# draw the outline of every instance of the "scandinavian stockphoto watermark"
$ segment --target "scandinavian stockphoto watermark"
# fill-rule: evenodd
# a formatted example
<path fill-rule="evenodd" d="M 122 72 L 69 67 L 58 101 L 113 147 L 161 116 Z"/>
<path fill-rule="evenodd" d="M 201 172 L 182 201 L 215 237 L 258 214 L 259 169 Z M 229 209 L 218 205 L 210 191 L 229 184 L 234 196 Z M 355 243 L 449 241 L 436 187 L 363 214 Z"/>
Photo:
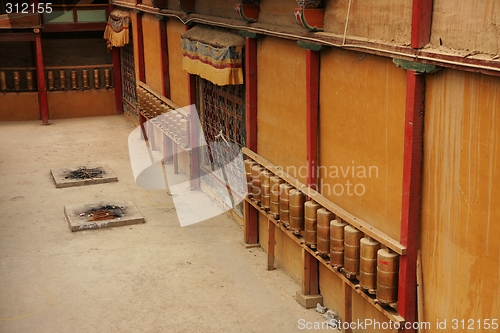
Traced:
<path fill-rule="evenodd" d="M 134 179 L 138 186 L 147 189 L 167 190 L 172 197 L 176 212 L 181 226 L 191 225 L 212 218 L 238 206 L 247 195 L 247 182 L 244 167 L 244 158 L 240 146 L 229 140 L 228 128 L 221 128 L 217 135 L 204 133 L 195 104 L 174 111 L 183 119 L 184 123 L 189 122 L 190 138 L 198 138 L 186 144 L 179 132 L 179 119 L 173 120 L 165 113 L 147 121 L 133 130 L 130 134 L 128 140 L 129 155 Z M 379 171 L 377 166 L 356 165 L 353 161 L 350 165 L 326 166 L 317 166 L 316 171 L 320 177 L 320 193 L 330 196 L 363 196 L 367 190 L 364 181 L 370 178 L 378 178 Z M 307 167 L 286 166 L 277 168 L 295 177 L 307 178 Z M 207 190 L 215 195 L 223 205 L 218 205 L 195 186 L 202 183 Z M 200 172 L 190 173 L 192 169 Z"/>

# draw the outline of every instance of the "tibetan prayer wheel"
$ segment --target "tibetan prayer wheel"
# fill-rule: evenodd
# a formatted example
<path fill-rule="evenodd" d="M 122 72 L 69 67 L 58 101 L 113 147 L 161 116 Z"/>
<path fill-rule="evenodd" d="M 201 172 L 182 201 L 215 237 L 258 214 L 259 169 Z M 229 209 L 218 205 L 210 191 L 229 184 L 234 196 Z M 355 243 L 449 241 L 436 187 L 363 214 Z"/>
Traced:
<path fill-rule="evenodd" d="M 256 165 L 252 167 L 252 191 L 253 199 L 258 202 L 262 201 L 261 200 L 261 173 L 263 169 L 260 165 Z"/>
<path fill-rule="evenodd" d="M 248 159 L 244 161 L 245 174 L 246 174 L 247 189 L 248 193 L 250 196 L 253 195 L 252 180 L 252 167 L 258 164 L 252 160 Z"/>
<path fill-rule="evenodd" d="M 59 70 L 59 87 L 61 90 L 65 90 L 66 88 L 66 78 L 65 71 L 63 70 Z"/>
<path fill-rule="evenodd" d="M 188 147 L 189 147 L 190 142 L 189 141 L 189 121 L 186 119 L 181 119 L 180 123 L 181 133 L 181 142 L 183 146 Z"/>
<path fill-rule="evenodd" d="M 348 276 L 355 276 L 359 274 L 360 256 L 360 241 L 364 233 L 349 225 L 344 228 L 344 271 Z"/>
<path fill-rule="evenodd" d="M 330 264 L 336 268 L 344 266 L 344 228 L 348 225 L 338 217 L 337 219 L 330 221 Z"/>
<path fill-rule="evenodd" d="M 317 250 L 320 255 L 327 255 L 330 251 L 330 223 L 336 216 L 325 208 L 320 208 L 317 212 Z"/>
<path fill-rule="evenodd" d="M 0 71 L 0 90 L 2 91 L 6 91 L 7 89 L 7 85 L 6 72 L 4 71 Z"/>
<path fill-rule="evenodd" d="M 19 71 L 14 71 L 13 74 L 14 85 L 14 89 L 17 91 L 20 91 L 21 89 L 21 79 Z"/>
<path fill-rule="evenodd" d="M 322 207 L 314 201 L 307 201 L 304 205 L 304 227 L 305 231 L 304 235 L 305 243 L 315 249 L 317 242 L 317 211 Z"/>
<path fill-rule="evenodd" d="M 162 103 L 161 114 L 162 112 L 161 125 L 163 130 L 165 130 L 167 125 L 167 115 L 170 109 L 169 109 L 167 105 L 163 104 Z M 187 146 L 189 146 L 189 131 L 188 134 L 188 141 Z M 189 123 L 188 125 L 188 132 L 189 130 Z"/>
<path fill-rule="evenodd" d="M 83 89 L 90 89 L 89 78 L 89 71 L 85 69 L 86 70 L 82 70 L 82 83 Z"/>
<path fill-rule="evenodd" d="M 178 112 L 174 110 L 174 111 L 171 112 L 167 114 L 169 115 L 168 122 L 168 131 L 172 134 L 174 134 L 176 126 L 176 117 L 178 113 Z"/>
<path fill-rule="evenodd" d="M 305 197 L 303 193 L 297 189 L 289 190 L 290 219 L 290 227 L 294 233 L 298 233 L 304 229 L 304 207 Z"/>
<path fill-rule="evenodd" d="M 76 70 L 72 70 L 71 73 L 71 88 L 74 90 L 78 89 L 77 74 Z"/>
<path fill-rule="evenodd" d="M 27 90 L 31 91 L 34 90 L 33 73 L 32 71 L 27 71 L 26 74 Z"/>
<path fill-rule="evenodd" d="M 105 81 L 105 86 L 106 88 L 110 88 L 111 86 L 111 70 L 108 68 L 107 67 L 104 71 Z"/>
<path fill-rule="evenodd" d="M 376 297 L 379 302 L 386 304 L 392 304 L 397 302 L 397 296 L 398 288 L 397 290 L 398 276 L 398 255 L 395 253 L 387 249 L 380 249 L 377 253 L 377 282 Z"/>
<path fill-rule="evenodd" d="M 161 107 L 162 105 L 161 100 L 156 98 L 154 104 L 155 102 L 155 114 L 154 116 L 156 117 L 160 115 L 161 113 L 162 108 Z"/>
<path fill-rule="evenodd" d="M 100 70 L 98 69 L 94 69 L 93 73 L 94 79 L 94 85 L 95 89 L 99 89 L 100 87 Z"/>
<path fill-rule="evenodd" d="M 48 84 L 48 90 L 55 90 L 55 84 L 54 75 L 53 71 L 49 71 L 47 72 Z"/>
<path fill-rule="evenodd" d="M 273 213 L 274 218 L 278 219 L 279 217 L 279 211 L 280 203 L 279 198 L 280 186 L 284 181 L 278 177 L 273 175 L 270 179 L 270 211 L 272 215 Z"/>
<path fill-rule="evenodd" d="M 176 116 L 176 122 L 175 135 L 180 138 L 181 134 L 181 120 L 184 119 L 183 115 L 180 113 L 179 112 Z"/>
<path fill-rule="evenodd" d="M 289 202 L 289 193 L 293 188 L 292 186 L 286 183 L 283 183 L 279 185 L 280 192 L 279 190 L 279 210 L 280 220 L 285 226 L 289 226 L 290 221 Z"/>
<path fill-rule="evenodd" d="M 261 174 L 261 204 L 263 209 L 268 210 L 270 209 L 270 178 L 273 174 L 266 170 L 264 170 Z"/>
<path fill-rule="evenodd" d="M 365 237 L 360 240 L 360 275 L 359 279 L 361 288 L 367 290 L 372 294 L 376 288 L 377 266 L 377 251 L 381 248 L 381 244 L 374 240 L 369 237 Z"/>

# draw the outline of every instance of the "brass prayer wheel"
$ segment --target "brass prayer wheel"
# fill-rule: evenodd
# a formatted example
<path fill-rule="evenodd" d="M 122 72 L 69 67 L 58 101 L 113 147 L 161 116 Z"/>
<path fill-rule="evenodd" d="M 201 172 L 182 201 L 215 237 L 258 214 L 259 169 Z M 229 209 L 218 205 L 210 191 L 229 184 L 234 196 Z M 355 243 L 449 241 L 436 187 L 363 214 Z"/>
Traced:
<path fill-rule="evenodd" d="M 107 67 L 104 71 L 105 81 L 105 86 L 106 88 L 110 88 L 111 86 L 111 70 L 108 68 Z"/>
<path fill-rule="evenodd" d="M 252 191 L 253 199 L 258 202 L 262 201 L 261 200 L 261 173 L 263 169 L 260 165 L 256 165 L 252 167 Z"/>
<path fill-rule="evenodd" d="M 55 86 L 54 75 L 53 71 L 49 70 L 47 73 L 48 81 L 48 89 L 51 90 L 55 90 Z"/>
<path fill-rule="evenodd" d="M 377 282 L 376 297 L 379 302 L 386 304 L 392 304 L 397 302 L 397 296 L 398 290 L 397 286 L 398 282 L 398 255 L 395 253 L 387 249 L 380 249 L 377 253 Z"/>
<path fill-rule="evenodd" d="M 299 231 L 304 230 L 304 205 L 305 197 L 303 193 L 297 189 L 289 190 L 290 217 L 290 227 L 294 233 L 298 233 Z"/>
<path fill-rule="evenodd" d="M 361 288 L 368 290 L 372 293 L 376 288 L 377 266 L 377 251 L 381 248 L 381 244 L 374 240 L 369 237 L 365 237 L 360 240 L 360 275 L 359 279 Z"/>
<path fill-rule="evenodd" d="M 65 90 L 66 88 L 66 77 L 65 72 L 64 70 L 60 70 L 59 73 L 59 87 L 61 90 Z"/>
<path fill-rule="evenodd" d="M 349 225 L 344 228 L 344 272 L 350 275 L 355 276 L 359 274 L 360 250 L 360 241 L 364 233 Z"/>
<path fill-rule="evenodd" d="M 280 192 L 279 190 L 279 209 L 280 221 L 286 225 L 288 226 L 290 222 L 289 201 L 289 191 L 294 188 L 290 185 L 286 183 L 283 183 L 279 185 Z"/>
<path fill-rule="evenodd" d="M 248 194 L 251 195 L 253 194 L 252 181 L 252 167 L 256 165 L 256 164 L 257 163 L 252 160 L 248 159 L 244 161 L 244 165 L 246 177 L 247 187 Z"/>
<path fill-rule="evenodd" d="M 6 72 L 4 71 L 0 71 L 0 90 L 2 91 L 6 91 L 7 89 L 7 85 Z"/>
<path fill-rule="evenodd" d="M 89 79 L 89 71 L 85 69 L 86 70 L 82 70 L 82 85 L 84 89 L 88 89 L 90 88 Z"/>
<path fill-rule="evenodd" d="M 27 90 L 31 91 L 34 90 L 33 73 L 32 71 L 27 71 L 26 74 Z"/>
<path fill-rule="evenodd" d="M 268 210 L 270 209 L 270 178 L 273 174 L 266 170 L 263 170 L 261 174 L 261 197 L 262 205 L 263 209 Z"/>
<path fill-rule="evenodd" d="M 330 223 L 336 216 L 325 208 L 320 208 L 317 212 L 317 249 L 320 255 L 327 255 L 330 251 Z"/>
<path fill-rule="evenodd" d="M 72 70 L 71 73 L 71 88 L 74 90 L 78 89 L 77 74 L 78 73 L 74 70 Z"/>
<path fill-rule="evenodd" d="M 335 267 L 342 267 L 344 264 L 344 228 L 348 225 L 338 217 L 337 219 L 330 221 L 330 264 Z"/>
<path fill-rule="evenodd" d="M 306 245 L 313 247 L 315 247 L 317 243 L 317 211 L 322 207 L 314 201 L 307 201 L 304 205 L 305 230 L 305 234 L 304 236 Z"/>
<path fill-rule="evenodd" d="M 155 99 L 155 117 L 159 116 L 161 113 L 162 107 L 161 109 L 162 104 L 160 99 Z"/>
<path fill-rule="evenodd" d="M 100 87 L 100 70 L 98 69 L 94 69 L 93 73 L 94 79 L 94 85 L 95 89 L 99 89 Z"/>
<path fill-rule="evenodd" d="M 280 186 L 284 181 L 278 177 L 273 175 L 270 179 L 271 188 L 270 199 L 270 211 L 274 216 L 275 218 L 279 218 L 279 211 L 280 203 L 279 198 Z"/>
<path fill-rule="evenodd" d="M 189 147 L 189 121 L 185 119 L 181 119 L 180 123 L 181 131 L 181 142 L 183 146 L 188 147 Z"/>
<path fill-rule="evenodd" d="M 19 71 L 14 71 L 13 74 L 14 85 L 14 89 L 17 91 L 20 91 L 21 89 L 21 79 Z"/>
<path fill-rule="evenodd" d="M 181 134 L 181 120 L 184 119 L 183 115 L 179 113 L 176 116 L 176 122 L 175 135 L 180 138 Z"/>

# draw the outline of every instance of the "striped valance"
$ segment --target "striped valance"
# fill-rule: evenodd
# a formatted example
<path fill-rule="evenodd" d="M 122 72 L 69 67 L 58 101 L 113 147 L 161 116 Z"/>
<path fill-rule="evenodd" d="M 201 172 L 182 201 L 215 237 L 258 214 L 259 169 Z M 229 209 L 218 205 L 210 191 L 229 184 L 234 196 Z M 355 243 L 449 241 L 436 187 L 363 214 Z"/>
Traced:
<path fill-rule="evenodd" d="M 107 43 L 109 50 L 113 47 L 121 47 L 129 43 L 129 27 L 130 19 L 128 11 L 124 10 L 115 9 L 110 13 L 107 24 L 104 34 L 104 38 L 107 39 Z"/>
<path fill-rule="evenodd" d="M 245 40 L 242 36 L 225 29 L 196 26 L 183 34 L 181 39 L 183 56 L 182 68 L 191 74 L 195 74 L 216 84 L 221 86 L 243 84 L 243 72 L 242 65 Z"/>

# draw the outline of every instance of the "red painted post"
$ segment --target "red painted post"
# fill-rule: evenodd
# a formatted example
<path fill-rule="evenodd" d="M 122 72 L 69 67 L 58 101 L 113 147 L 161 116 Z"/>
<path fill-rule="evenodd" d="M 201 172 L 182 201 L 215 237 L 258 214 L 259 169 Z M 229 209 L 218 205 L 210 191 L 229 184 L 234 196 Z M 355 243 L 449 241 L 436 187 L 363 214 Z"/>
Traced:
<path fill-rule="evenodd" d="M 44 66 L 42 46 L 41 35 L 39 29 L 34 29 L 35 35 L 36 62 L 37 63 L 36 68 L 37 74 L 38 96 L 40 113 L 43 125 L 48 125 L 49 114 L 48 111 L 48 104 L 46 86 Z"/>
<path fill-rule="evenodd" d="M 412 7 L 412 20 L 411 43 L 411 48 L 421 48 L 430 42 L 431 29 L 432 11 L 433 0 L 413 0 Z"/>
<path fill-rule="evenodd" d="M 122 94 L 121 75 L 120 52 L 119 48 L 113 47 L 112 52 L 113 74 L 114 85 L 115 105 L 116 107 L 115 114 L 123 114 Z"/>
<path fill-rule="evenodd" d="M 408 69 L 407 74 L 407 93 L 405 123 L 404 152 L 401 226 L 400 241 L 407 249 L 407 254 L 400 257 L 399 277 L 398 310 L 399 314 L 405 318 L 406 322 L 416 322 L 416 265 L 418 249 L 418 239 L 420 215 L 422 158 L 423 152 L 423 118 L 425 91 L 425 79 L 424 75 Z M 413 328 L 403 332 L 416 332 Z"/>
<path fill-rule="evenodd" d="M 138 57 L 137 63 L 138 67 L 137 72 L 138 70 L 138 75 L 139 81 L 144 82 L 145 82 L 145 71 L 144 48 L 144 39 L 143 34 L 142 15 L 139 13 L 137 13 L 136 28 L 137 43 Z"/>
<path fill-rule="evenodd" d="M 257 42 L 256 38 L 246 38 L 245 55 L 245 86 L 246 90 L 245 94 L 246 112 L 246 147 L 252 151 L 257 152 Z"/>
<path fill-rule="evenodd" d="M 307 114 L 306 119 L 306 128 L 307 162 L 307 185 L 316 190 L 318 187 L 318 143 L 319 99 L 319 84 L 320 62 L 320 52 L 307 49 L 306 54 L 306 110 Z"/>
<path fill-rule="evenodd" d="M 162 78 L 162 95 L 170 99 L 170 90 L 169 67 L 169 60 L 167 43 L 166 20 L 162 19 L 159 21 L 160 37 L 161 58 Z"/>
<path fill-rule="evenodd" d="M 192 107 L 190 115 L 190 140 L 192 148 L 191 156 L 190 177 L 191 186 L 191 190 L 199 190 L 200 188 L 199 152 L 199 148 L 198 146 L 201 127 L 200 120 L 198 116 L 196 107 Z M 190 105 L 196 105 L 196 76 L 189 74 L 189 84 L 188 89 L 189 101 Z"/>
<path fill-rule="evenodd" d="M 246 147 L 252 151 L 257 152 L 257 38 L 247 38 L 245 44 L 245 100 L 246 108 L 245 112 L 246 130 Z M 259 240 L 258 222 L 259 214 L 257 210 L 245 200 L 244 205 L 244 224 L 245 228 L 244 235 L 244 240 L 246 244 L 251 245 L 258 244 Z"/>

